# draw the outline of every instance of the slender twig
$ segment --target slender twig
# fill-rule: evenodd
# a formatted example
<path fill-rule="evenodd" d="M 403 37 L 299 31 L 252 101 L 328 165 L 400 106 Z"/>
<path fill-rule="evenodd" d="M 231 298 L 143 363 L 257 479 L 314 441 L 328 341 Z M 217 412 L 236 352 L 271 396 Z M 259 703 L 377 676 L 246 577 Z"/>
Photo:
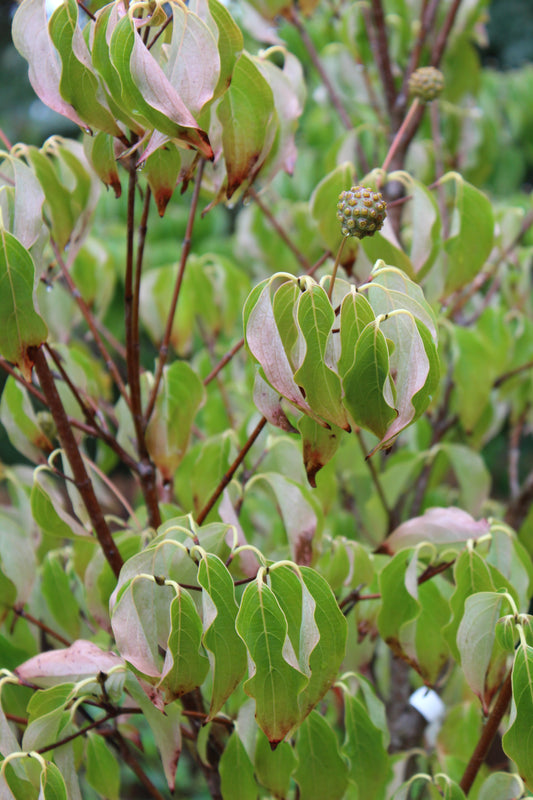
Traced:
<path fill-rule="evenodd" d="M 466 768 L 459 785 L 465 795 L 468 795 L 474 781 L 482 765 L 485 760 L 503 717 L 507 709 L 512 696 L 512 669 L 508 674 L 501 688 L 495 703 L 483 729 L 481 736 Z"/>
<path fill-rule="evenodd" d="M 157 529 L 161 523 L 161 518 L 157 493 L 155 468 L 149 456 L 145 436 L 145 422 L 142 409 L 139 362 L 139 341 L 138 318 L 135 311 L 139 300 L 133 294 L 139 291 L 140 283 L 134 282 L 134 248 L 136 173 L 136 156 L 131 155 L 128 166 L 129 176 L 127 202 L 127 242 L 124 299 L 127 363 L 128 382 L 130 390 L 131 414 L 134 426 L 139 460 L 139 472 L 141 476 L 141 486 L 148 513 L 149 523 L 152 528 Z"/>
<path fill-rule="evenodd" d="M 118 714 L 122 713 L 122 709 L 112 711 L 108 713 L 100 719 L 96 720 L 84 727 L 79 729 L 75 732 L 51 744 L 41 748 L 36 751 L 41 755 L 55 749 L 76 739 L 84 735 L 90 731 L 101 726 L 111 719 L 115 718 Z"/>
<path fill-rule="evenodd" d="M 420 105 L 419 99 L 415 97 L 406 115 L 396 133 L 382 165 L 382 170 L 386 172 L 394 157 L 401 148 L 405 141 L 406 133 L 408 130 L 419 109 Z"/>
<path fill-rule="evenodd" d="M 124 495 L 118 488 L 116 481 L 111 480 L 98 466 L 94 461 L 85 456 L 87 462 L 93 471 L 97 474 L 100 479 L 108 488 L 121 504 L 128 514 L 130 518 L 134 520 L 140 530 L 143 527 L 133 508 Z"/>
<path fill-rule="evenodd" d="M 12 145 L 9 139 L 3 130 L 3 129 L 0 128 L 0 139 L 5 145 L 8 151 L 12 149 Z"/>
<path fill-rule="evenodd" d="M 333 268 L 332 273 L 330 280 L 328 292 L 328 298 L 331 302 L 338 268 L 344 247 L 348 237 L 344 236 L 339 247 Z"/>
<path fill-rule="evenodd" d="M 59 440 L 71 467 L 76 486 L 83 501 L 103 552 L 115 575 L 118 576 L 123 563 L 122 558 L 115 544 L 92 485 L 66 413 L 42 348 L 32 347 L 28 349 L 28 355 L 32 360 L 45 398 L 56 425 Z"/>
<path fill-rule="evenodd" d="M 371 0 L 371 20 L 375 35 L 375 39 L 370 41 L 371 47 L 374 41 L 373 57 L 374 56 L 383 87 L 385 98 L 391 121 L 395 127 L 395 120 L 398 115 L 395 107 L 397 94 L 391 64 L 387 33 L 383 8 L 381 0 Z"/>
<path fill-rule="evenodd" d="M 397 96 L 396 105 L 398 109 L 404 112 L 408 96 L 408 84 L 411 74 L 418 68 L 423 48 L 426 42 L 429 33 L 432 29 L 438 8 L 441 0 L 424 0 L 423 6 L 421 11 L 419 31 L 415 42 L 411 50 L 410 56 L 407 68 L 405 72 L 401 89 Z"/>
<path fill-rule="evenodd" d="M 436 41 L 432 49 L 431 66 L 438 67 L 445 51 L 449 36 L 462 0 L 454 0 L 450 8 L 442 26 L 439 31 Z"/>
<path fill-rule="evenodd" d="M 46 406 L 46 399 L 36 386 L 29 382 L 19 373 L 16 370 L 7 360 L 0 356 L 0 366 L 4 371 L 10 375 L 41 403 Z"/>
<path fill-rule="evenodd" d="M 365 458 L 365 462 L 369 470 L 370 474 L 383 508 L 386 513 L 388 519 L 390 520 L 392 512 L 388 505 L 382 485 L 374 463 L 371 458 Z M 368 450 L 361 429 L 357 429 L 356 432 L 357 438 L 364 456 L 368 453 Z"/>
<path fill-rule="evenodd" d="M 241 338 L 222 358 L 213 368 L 203 381 L 204 385 L 207 386 L 218 374 L 223 368 L 244 345 L 244 338 Z"/>
<path fill-rule="evenodd" d="M 111 374 L 120 393 L 128 405 L 130 405 L 130 400 L 127 392 L 117 367 L 105 345 L 94 322 L 93 314 L 83 299 L 80 292 L 74 283 L 60 251 L 56 243 L 51 239 L 51 243 L 58 265 L 59 263 L 63 278 L 71 294 L 79 308 L 90 330 L 96 345 L 105 363 L 106 367 Z"/>
<path fill-rule="evenodd" d="M 195 180 L 194 190 L 192 195 L 185 235 L 183 240 L 180 261 L 176 280 L 168 314 L 163 338 L 159 350 L 158 362 L 151 393 L 145 413 L 144 423 L 147 424 L 153 412 L 164 368 L 167 358 L 173 323 L 185 270 L 191 246 L 194 223 L 196 215 L 205 161 L 200 159 Z"/>
<path fill-rule="evenodd" d="M 134 332 L 133 349 L 134 349 L 135 367 L 137 374 L 140 375 L 140 353 L 139 330 L 139 312 L 142 270 L 147 230 L 148 217 L 149 213 L 152 194 L 149 185 L 146 188 L 138 235 L 137 256 L 136 261 L 132 303 L 132 328 Z"/>
<path fill-rule="evenodd" d="M 196 517 L 197 524 L 201 525 L 220 497 L 225 489 L 232 479 L 235 473 L 243 461 L 248 452 L 265 426 L 267 421 L 263 416 L 250 435 L 247 441 L 236 458 L 223 477 L 219 484 L 206 504 Z"/>
<path fill-rule="evenodd" d="M 95 21 L 96 17 L 82 1 L 83 0 L 77 0 L 77 3 L 80 8 L 84 11 L 91 20 Z"/>
<path fill-rule="evenodd" d="M 523 372 L 531 370 L 533 367 L 533 360 L 525 363 L 512 369 L 501 375 L 494 381 L 493 386 L 494 388 L 498 388 L 500 386 L 505 382 L 515 376 Z"/>
<path fill-rule="evenodd" d="M 48 626 L 40 620 L 21 608 L 15 606 L 11 608 L 15 614 L 40 628 L 44 633 L 62 643 L 67 647 L 71 646 L 71 642 L 59 633 Z"/>
<path fill-rule="evenodd" d="M 225 410 L 227 419 L 230 427 L 235 429 L 235 421 L 227 391 L 225 386 L 221 379 L 220 374 L 217 373 L 216 378 L 218 389 L 223 406 Z M 206 328 L 199 316 L 197 322 L 200 334 L 205 344 L 212 362 L 213 364 L 216 360 L 215 345 L 214 338 Z"/>
<path fill-rule="evenodd" d="M 159 38 L 173 19 L 173 15 L 174 14 L 170 13 L 165 21 L 160 28 L 151 41 L 147 46 L 147 49 L 150 50 L 155 44 Z"/>
<path fill-rule="evenodd" d="M 139 762 L 138 755 L 132 752 L 127 742 L 119 731 L 115 730 L 110 738 L 111 743 L 116 747 L 122 760 L 134 773 L 150 796 L 156 800 L 165 800 L 164 796 L 156 787 L 142 768 Z"/>
<path fill-rule="evenodd" d="M 252 197 L 264 215 L 268 220 L 278 235 L 295 256 L 302 268 L 307 271 L 310 267 L 310 263 L 301 252 L 289 236 L 285 230 L 262 200 L 252 185 L 248 190 L 248 194 Z"/>

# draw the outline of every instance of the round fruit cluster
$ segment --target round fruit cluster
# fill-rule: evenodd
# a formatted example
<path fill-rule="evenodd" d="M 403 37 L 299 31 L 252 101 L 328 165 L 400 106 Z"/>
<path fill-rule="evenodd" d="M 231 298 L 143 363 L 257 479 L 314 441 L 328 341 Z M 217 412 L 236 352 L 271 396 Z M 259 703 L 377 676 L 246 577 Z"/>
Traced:
<path fill-rule="evenodd" d="M 353 186 L 350 190 L 341 192 L 337 205 L 337 217 L 341 224 L 341 231 L 344 236 L 354 236 L 361 239 L 367 236 L 371 236 L 382 227 L 386 216 L 386 204 L 381 193 L 365 186 Z"/>
<path fill-rule="evenodd" d="M 424 102 L 429 102 L 438 97 L 444 88 L 444 77 L 442 73 L 434 67 L 423 67 L 414 71 L 410 76 L 408 86 L 410 95 Z"/>

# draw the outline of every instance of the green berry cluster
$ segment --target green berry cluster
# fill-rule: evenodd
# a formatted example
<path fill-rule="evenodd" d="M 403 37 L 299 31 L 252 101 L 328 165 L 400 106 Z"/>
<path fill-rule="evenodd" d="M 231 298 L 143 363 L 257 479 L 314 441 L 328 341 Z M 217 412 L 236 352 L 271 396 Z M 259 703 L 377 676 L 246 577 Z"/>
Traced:
<path fill-rule="evenodd" d="M 361 239 L 367 236 L 371 236 L 382 227 L 386 216 L 386 204 L 381 193 L 365 186 L 353 186 L 350 190 L 341 192 L 337 205 L 337 217 L 341 224 L 341 231 L 344 236 L 354 236 Z"/>
<path fill-rule="evenodd" d="M 414 71 L 410 76 L 408 85 L 410 95 L 424 102 L 429 102 L 438 97 L 444 88 L 444 77 L 442 73 L 434 67 L 423 67 Z"/>

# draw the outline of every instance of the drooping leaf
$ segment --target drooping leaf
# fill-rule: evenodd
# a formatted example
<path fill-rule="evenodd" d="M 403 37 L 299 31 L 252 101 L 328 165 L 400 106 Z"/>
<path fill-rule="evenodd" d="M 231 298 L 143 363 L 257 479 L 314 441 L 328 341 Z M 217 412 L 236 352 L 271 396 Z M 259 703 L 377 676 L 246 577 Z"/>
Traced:
<path fill-rule="evenodd" d="M 357 341 L 362 332 L 367 325 L 375 320 L 375 315 L 373 310 L 364 294 L 353 289 L 343 299 L 340 312 L 340 330 L 341 352 L 338 362 L 337 368 L 342 379 L 353 366 Z"/>
<path fill-rule="evenodd" d="M 181 158 L 177 148 L 172 143 L 158 149 L 147 158 L 143 168 L 154 197 L 158 211 L 160 217 L 164 216 L 165 211 L 175 189 L 181 164 Z"/>
<path fill-rule="evenodd" d="M 354 180 L 354 168 L 351 163 L 345 162 L 337 167 L 322 179 L 313 191 L 310 200 L 310 209 L 312 216 L 316 222 L 325 244 L 332 253 L 337 253 L 343 238 L 339 222 L 336 217 L 336 205 L 341 192 L 350 188 Z M 354 237 L 350 237 L 344 246 L 341 263 L 352 263 L 356 255 L 359 243 Z"/>
<path fill-rule="evenodd" d="M 340 444 L 342 433 L 339 429 L 332 428 L 328 430 L 309 417 L 303 415 L 298 422 L 298 429 L 301 435 L 304 464 L 309 482 L 312 487 L 316 488 L 316 475 L 322 467 L 329 462 L 337 450 Z"/>
<path fill-rule="evenodd" d="M 85 152 L 90 163 L 95 172 L 105 185 L 112 188 L 117 199 L 121 196 L 122 188 L 115 153 L 115 140 L 111 135 L 103 132 L 99 132 L 91 137 L 86 137 L 84 141 Z"/>
<path fill-rule="evenodd" d="M 205 396 L 203 384 L 187 362 L 177 360 L 164 369 L 162 382 L 153 413 L 146 431 L 146 442 L 151 457 L 160 470 L 165 480 L 170 481 L 187 448 L 193 419 Z"/>
<path fill-rule="evenodd" d="M 309 680 L 300 670 L 293 650 L 287 637 L 287 622 L 271 588 L 254 580 L 244 591 L 236 623 L 237 631 L 246 644 L 251 662 L 250 676 L 244 685 L 246 693 L 255 698 L 257 722 L 272 744 L 277 744 L 295 727 L 299 718 L 298 695 Z"/>
<path fill-rule="evenodd" d="M 120 771 L 118 762 L 114 755 L 101 736 L 89 734 L 87 745 L 87 759 L 86 774 L 88 783 L 99 793 L 110 800 L 118 800 L 120 788 Z"/>
<path fill-rule="evenodd" d="M 191 691 L 201 685 L 209 669 L 209 661 L 201 651 L 202 629 L 202 624 L 194 603 L 188 591 L 180 587 L 179 591 L 170 606 L 170 630 L 165 658 L 162 670 L 160 685 L 164 687 L 172 700 Z"/>
<path fill-rule="evenodd" d="M 40 784 L 39 800 L 68 800 L 66 787 L 61 773 L 58 767 L 52 761 L 47 761 L 45 768 L 41 771 Z"/>
<path fill-rule="evenodd" d="M 31 375 L 32 361 L 28 353 L 28 348 L 40 346 L 47 338 L 47 328 L 43 320 L 35 310 L 33 299 L 34 277 L 34 265 L 30 254 L 16 238 L 4 229 L 0 227 L 0 317 L 3 321 L 0 331 L 0 353 L 4 358 L 18 366 L 29 381 Z"/>
<path fill-rule="evenodd" d="M 273 751 L 267 738 L 262 731 L 258 729 L 253 763 L 255 774 L 258 781 L 270 791 L 276 798 L 286 797 L 289 791 L 291 776 L 294 769 L 296 760 L 293 748 L 289 742 L 281 742 Z"/>
<path fill-rule="evenodd" d="M 104 100 L 104 96 L 92 66 L 90 54 L 78 23 L 78 6 L 75 0 L 69 0 L 56 8 L 49 22 L 49 31 L 50 37 L 60 56 L 62 65 L 59 89 L 62 97 L 80 116 L 87 125 L 114 136 L 121 136 L 121 131 Z"/>
<path fill-rule="evenodd" d="M 349 761 L 349 777 L 357 787 L 357 796 L 370 800 L 377 800 L 383 796 L 384 789 L 390 779 L 391 773 L 390 758 L 384 746 L 382 733 L 374 724 L 370 718 L 364 706 L 358 698 L 345 693 L 345 720 L 346 736 L 342 751 Z"/>
<path fill-rule="evenodd" d="M 492 249 L 494 233 L 494 223 L 491 203 L 483 193 L 463 179 L 458 173 L 452 172 L 441 178 L 441 184 L 452 180 L 455 185 L 455 200 L 451 223 L 450 235 L 443 244 L 448 256 L 445 287 L 448 294 L 469 283 L 477 274 L 484 264 Z"/>
<path fill-rule="evenodd" d="M 298 764 L 294 777 L 299 787 L 299 795 L 302 800 L 321 800 L 326 797 L 330 800 L 341 800 L 344 796 L 348 783 L 348 768 L 345 760 L 339 754 L 339 743 L 333 730 L 327 720 L 316 711 L 312 711 L 299 728 L 296 749 Z"/>
<path fill-rule="evenodd" d="M 146 720 L 153 734 L 162 762 L 164 772 L 170 791 L 173 792 L 175 787 L 175 778 L 182 747 L 181 728 L 180 729 L 181 711 L 178 701 L 166 705 L 164 711 L 159 710 L 149 699 L 134 676 L 130 673 L 127 679 L 127 688 L 129 693 L 141 709 Z"/>
<path fill-rule="evenodd" d="M 234 730 L 227 742 L 220 760 L 219 767 L 221 782 L 221 789 L 223 800 L 256 800 L 258 789 L 254 776 L 253 765 L 239 736 L 238 731 Z"/>
<path fill-rule="evenodd" d="M 275 391 L 263 378 L 258 370 L 255 377 L 253 396 L 255 406 L 271 424 L 284 430 L 290 432 L 295 432 L 295 429 L 289 420 L 281 404 L 282 398 L 279 392 Z"/>
<path fill-rule="evenodd" d="M 521 797 L 524 793 L 524 785 L 518 776 L 507 772 L 494 772 L 488 776 L 481 786 L 479 791 L 478 800 L 513 800 L 518 797 Z"/>
<path fill-rule="evenodd" d="M 530 791 L 533 787 L 533 745 L 531 737 L 531 720 L 533 712 L 533 648 L 522 641 L 517 649 L 512 672 L 512 702 L 509 728 L 503 737 L 502 744 L 507 755 L 514 761 L 517 766 L 520 776 Z"/>
<path fill-rule="evenodd" d="M 35 521 L 40 528 L 50 536 L 61 539 L 79 537 L 89 537 L 90 533 L 78 521 L 74 516 L 65 511 L 63 500 L 49 475 L 42 469 L 37 469 L 34 474 L 34 481 L 30 498 L 32 514 Z"/>
<path fill-rule="evenodd" d="M 331 365 L 332 359 L 330 336 L 335 317 L 333 309 L 325 291 L 321 286 L 314 284 L 301 293 L 298 305 L 298 322 L 305 344 L 305 355 L 301 364 L 294 376 L 294 381 L 304 389 L 306 400 L 316 414 L 335 426 L 349 430 L 349 425 L 341 401 L 341 380 Z"/>
<path fill-rule="evenodd" d="M 85 124 L 73 107 L 62 98 L 59 88 L 61 75 L 61 66 L 59 58 L 53 46 L 49 36 L 44 3 L 39 0 L 25 0 L 18 8 L 13 20 L 12 34 L 15 47 L 29 63 L 29 76 L 31 85 L 38 96 L 46 105 L 71 120 L 82 128 Z"/>
<path fill-rule="evenodd" d="M 377 324 L 369 323 L 362 332 L 357 341 L 353 366 L 343 376 L 344 404 L 354 425 L 363 427 L 382 439 L 397 415 L 396 411 L 387 401 L 384 394 L 390 381 L 389 372 L 389 351 L 385 336 Z"/>
<path fill-rule="evenodd" d="M 484 702 L 486 678 L 493 653 L 496 623 L 502 615 L 502 595 L 496 592 L 482 591 L 467 597 L 464 606 L 464 613 L 457 632 L 457 645 L 461 659 L 461 665 L 466 679 L 470 687 L 479 698 Z"/>
<path fill-rule="evenodd" d="M 243 183 L 250 184 L 263 164 L 272 146 L 277 126 L 277 117 L 272 90 L 249 56 L 243 53 L 239 58 L 234 68 L 230 86 L 223 96 L 217 108 L 217 115 L 222 125 L 222 142 L 227 175 L 226 196 L 229 200 Z"/>
<path fill-rule="evenodd" d="M 204 633 L 202 641 L 208 653 L 211 666 L 213 686 L 208 720 L 215 716 L 242 678 L 247 666 L 246 649 L 235 628 L 235 622 L 238 609 L 235 600 L 234 584 L 229 571 L 217 556 L 207 553 L 201 560 L 198 570 L 198 581 L 203 588 L 202 596 Z"/>

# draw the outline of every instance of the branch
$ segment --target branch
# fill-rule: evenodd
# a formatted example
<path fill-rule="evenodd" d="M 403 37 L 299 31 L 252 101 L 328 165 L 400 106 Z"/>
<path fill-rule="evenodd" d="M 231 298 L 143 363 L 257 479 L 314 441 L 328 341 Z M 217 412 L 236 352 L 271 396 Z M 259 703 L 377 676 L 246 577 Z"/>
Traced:
<path fill-rule="evenodd" d="M 441 28 L 434 46 L 432 50 L 431 66 L 438 67 L 445 51 L 449 35 L 454 24 L 455 18 L 461 4 L 462 0 L 454 0 L 442 27 Z"/>
<path fill-rule="evenodd" d="M 397 94 L 392 69 L 384 13 L 381 0 L 371 0 L 371 19 L 375 36 L 374 43 L 376 47 L 373 53 L 384 90 L 385 97 L 391 120 L 394 126 L 394 122 L 397 117 L 396 106 L 396 100 Z"/>
<path fill-rule="evenodd" d="M 40 620 L 24 610 L 13 605 L 12 609 L 15 614 L 40 628 L 43 632 L 52 637 L 67 647 L 70 647 L 72 643 L 60 634 L 52 629 Z"/>
<path fill-rule="evenodd" d="M 201 525 L 218 500 L 224 490 L 232 479 L 235 473 L 266 424 L 267 419 L 263 416 L 250 435 L 247 441 L 234 461 L 225 474 L 209 500 L 196 517 L 197 525 Z"/>
<path fill-rule="evenodd" d="M 147 449 L 145 437 L 145 423 L 142 410 L 139 361 L 138 298 L 134 293 L 138 293 L 140 289 L 140 278 L 135 278 L 135 288 L 133 275 L 136 177 L 136 166 L 135 155 L 131 155 L 128 166 L 129 176 L 127 206 L 127 244 L 124 299 L 128 383 L 130 391 L 131 413 L 135 431 L 139 464 L 139 473 L 141 477 L 141 488 L 147 508 L 149 525 L 156 530 L 161 522 L 156 483 L 156 472 Z M 145 205 L 146 216 L 148 213 Z"/>
<path fill-rule="evenodd" d="M 90 480 L 65 410 L 55 384 L 53 376 L 42 348 L 30 347 L 28 353 L 33 362 L 47 404 L 56 424 L 59 440 L 71 467 L 75 483 L 83 501 L 103 552 L 117 578 L 124 562 L 115 544 Z"/>
<path fill-rule="evenodd" d="M 467 796 L 480 768 L 485 760 L 502 719 L 506 711 L 512 696 L 512 670 L 510 670 L 504 683 L 501 688 L 496 701 L 484 727 L 480 738 L 467 766 L 459 785 L 466 796 Z"/>
<path fill-rule="evenodd" d="M 218 374 L 222 369 L 244 345 L 244 338 L 241 338 L 231 349 L 228 353 L 225 354 L 221 360 L 220 360 L 206 377 L 203 382 L 206 387 Z"/>
<path fill-rule="evenodd" d="M 197 170 L 194 187 L 185 234 L 183 242 L 178 272 L 168 315 L 163 339 L 160 346 L 158 362 L 152 390 L 144 416 L 144 424 L 147 425 L 153 412 L 164 368 L 168 355 L 168 351 L 174 318 L 181 288 L 184 273 L 191 246 L 194 223 L 197 209 L 205 161 L 201 159 Z"/>
<path fill-rule="evenodd" d="M 418 68 L 423 48 L 429 33 L 434 23 L 440 0 L 424 0 L 420 21 L 420 25 L 417 38 L 412 48 L 408 65 L 405 72 L 401 89 L 396 100 L 396 105 L 399 111 L 404 112 L 408 96 L 408 84 L 411 74 Z"/>
<path fill-rule="evenodd" d="M 308 271 L 310 267 L 309 262 L 290 238 L 287 233 L 268 208 L 263 202 L 252 185 L 248 190 L 248 194 L 252 197 L 262 212 L 268 220 L 278 235 L 296 257 L 303 270 Z"/>

